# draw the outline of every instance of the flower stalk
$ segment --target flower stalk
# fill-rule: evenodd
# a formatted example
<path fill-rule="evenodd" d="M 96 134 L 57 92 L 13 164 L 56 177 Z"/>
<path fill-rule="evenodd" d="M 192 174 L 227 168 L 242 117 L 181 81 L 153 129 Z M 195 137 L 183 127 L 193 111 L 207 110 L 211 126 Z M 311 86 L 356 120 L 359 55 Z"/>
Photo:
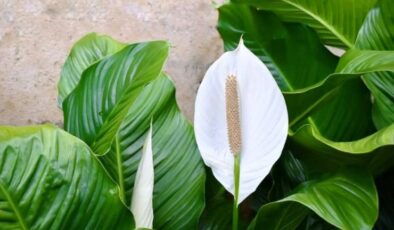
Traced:
<path fill-rule="evenodd" d="M 233 209 L 233 230 L 238 230 L 238 217 L 239 219 L 238 210 L 238 204 L 239 188 L 240 170 L 240 155 L 238 154 L 237 153 L 234 157 L 234 185 L 235 187 Z"/>

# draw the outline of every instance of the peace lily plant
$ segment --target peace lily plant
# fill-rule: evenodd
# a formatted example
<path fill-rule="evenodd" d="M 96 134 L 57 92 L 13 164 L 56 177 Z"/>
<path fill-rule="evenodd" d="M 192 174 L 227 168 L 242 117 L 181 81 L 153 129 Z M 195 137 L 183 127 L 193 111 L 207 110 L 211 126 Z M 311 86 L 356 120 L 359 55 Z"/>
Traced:
<path fill-rule="evenodd" d="M 224 54 L 215 62 L 210 67 L 205 75 L 197 94 L 195 108 L 194 126 L 197 143 L 204 161 L 207 166 L 211 168 L 214 176 L 234 197 L 233 220 L 233 229 L 238 229 L 238 205 L 253 192 L 270 171 L 274 163 L 279 159 L 286 140 L 288 128 L 288 119 L 286 105 L 280 90 L 268 69 L 254 54 L 245 47 L 241 38 L 237 48 Z"/>
<path fill-rule="evenodd" d="M 392 0 L 343 0 L 321 1 L 293 0 L 233 0 L 217 8 L 219 15 L 217 28 L 223 40 L 226 52 L 209 68 L 198 91 L 195 107 L 194 128 L 180 111 L 175 98 L 175 85 L 163 69 L 171 47 L 168 41 L 153 41 L 134 43 L 123 43 L 104 35 L 89 34 L 75 43 L 62 69 L 58 87 L 58 104 L 64 115 L 64 128 L 48 124 L 27 126 L 0 126 L 0 229 L 44 230 L 55 229 L 170 229 L 247 229 L 252 230 L 291 229 L 368 229 L 385 230 L 394 227 L 393 197 L 394 149 L 394 21 Z M 326 46 L 341 48 L 345 53 L 339 57 L 331 53 Z"/>

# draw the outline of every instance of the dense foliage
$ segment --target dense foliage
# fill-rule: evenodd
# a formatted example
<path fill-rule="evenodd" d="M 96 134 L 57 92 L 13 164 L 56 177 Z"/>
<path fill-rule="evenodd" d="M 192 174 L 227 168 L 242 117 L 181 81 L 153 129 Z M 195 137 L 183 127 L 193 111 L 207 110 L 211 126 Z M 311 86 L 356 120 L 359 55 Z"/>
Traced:
<path fill-rule="evenodd" d="M 296 0 L 237 0 L 218 7 L 219 17 L 217 28 L 224 42 L 225 51 L 234 49 L 242 36 L 246 46 L 268 66 L 285 97 L 289 113 L 289 134 L 282 156 L 255 192 L 241 204 L 240 229 L 261 229 L 390 229 L 394 224 L 393 194 L 394 131 L 394 2 L 390 0 L 344 0 L 322 1 Z M 169 44 L 164 41 L 124 44 L 105 36 L 90 33 L 75 44 L 64 65 L 58 87 L 59 91 L 58 104 L 64 113 L 64 130 L 50 125 L 22 127 L 0 126 L 0 229 L 133 229 L 134 221 L 130 208 L 135 177 L 144 141 L 152 119 L 153 137 L 152 141 L 155 179 L 153 197 L 154 219 L 153 228 L 158 229 L 231 229 L 231 216 L 232 198 L 204 166 L 197 147 L 192 126 L 181 114 L 175 100 L 175 86 L 162 69 L 169 51 Z M 345 54 L 338 58 L 328 50 L 327 45 L 344 49 Z"/>
<path fill-rule="evenodd" d="M 219 18 L 218 27 L 226 50 L 234 49 L 241 36 L 246 44 L 270 69 L 285 96 L 289 112 L 290 126 L 288 142 L 279 163 L 271 170 L 271 177 L 266 180 L 250 202 L 257 214 L 249 228 L 267 229 L 324 228 L 329 228 L 320 219 L 342 229 L 371 229 L 380 215 L 376 228 L 388 229 L 394 217 L 390 205 L 379 205 L 378 198 L 382 201 L 388 200 L 392 194 L 384 184 L 393 180 L 393 175 L 389 171 L 393 164 L 394 140 L 394 2 L 389 0 L 344 1 L 268 0 L 237 0 L 219 7 Z M 342 48 L 345 52 L 343 56 L 337 57 L 327 50 L 327 45 Z M 382 180 L 383 173 L 386 180 Z"/>
<path fill-rule="evenodd" d="M 5 224 L 23 229 L 50 229 L 69 226 L 68 219 L 79 219 L 81 223 L 75 221 L 75 229 L 108 229 L 110 225 L 120 229 L 132 229 L 133 215 L 128 209 L 131 205 L 134 182 L 145 138 L 152 120 L 153 134 L 152 138 L 155 180 L 153 193 L 154 227 L 160 229 L 188 229 L 196 227 L 204 206 L 204 192 L 205 170 L 195 142 L 193 128 L 180 112 L 175 100 L 175 90 L 173 82 L 161 71 L 168 54 L 169 44 L 164 41 L 156 41 L 132 44 L 122 44 L 106 36 L 89 34 L 75 44 L 64 66 L 59 84 L 59 102 L 64 112 L 64 128 L 70 135 L 52 126 L 22 127 L 2 127 L 0 134 L 2 163 L 0 172 L 5 173 L 2 192 L 3 202 L 10 206 L 8 216 L 0 216 L 0 225 Z M 44 209 L 40 219 L 30 218 L 34 213 L 24 213 L 25 202 L 29 201 L 37 210 L 42 202 L 34 200 L 35 196 L 42 197 L 48 189 L 52 193 L 61 192 L 63 188 L 58 186 L 47 188 L 51 183 L 46 181 L 36 163 L 22 175 L 12 175 L 18 162 L 27 163 L 30 159 L 22 157 L 29 154 L 54 167 L 46 172 L 49 178 L 62 175 L 77 179 L 65 181 L 65 185 L 78 192 L 68 194 L 74 203 L 62 205 L 66 200 L 59 197 L 46 204 L 51 209 L 49 213 Z M 92 163 L 88 163 L 75 157 L 82 151 Z M 21 148 L 15 147 L 18 139 L 27 145 Z M 25 180 L 27 185 L 22 188 L 14 188 L 15 184 L 22 184 Z M 41 140 L 43 133 L 52 141 Z M 104 225 L 95 219 L 107 219 Z M 105 181 L 105 186 L 112 189 L 101 191 Z M 65 214 L 51 217 L 57 211 Z M 78 180 L 77 173 L 82 173 L 83 178 Z M 93 181 L 96 176 L 100 183 Z M 46 150 L 42 152 L 36 146 Z M 55 156 L 47 159 L 46 155 Z M 82 179 L 89 180 L 82 184 Z M 41 185 L 47 189 L 39 189 Z M 20 194 L 14 193 L 16 189 Z M 106 208 L 107 202 L 110 207 Z M 11 178 L 17 181 L 6 179 Z"/>

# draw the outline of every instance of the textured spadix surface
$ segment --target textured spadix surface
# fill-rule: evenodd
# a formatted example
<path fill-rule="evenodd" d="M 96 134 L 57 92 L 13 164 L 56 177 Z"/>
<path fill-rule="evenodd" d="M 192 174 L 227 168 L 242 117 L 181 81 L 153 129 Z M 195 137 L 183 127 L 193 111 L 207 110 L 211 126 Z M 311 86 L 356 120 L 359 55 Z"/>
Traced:
<path fill-rule="evenodd" d="M 226 100 L 225 95 L 226 79 L 231 75 L 236 76 L 238 87 L 239 107 L 241 134 L 240 191 L 238 201 L 240 203 L 257 188 L 259 184 L 266 176 L 280 155 L 286 139 L 288 128 L 288 117 L 285 102 L 280 90 L 266 66 L 253 54 L 246 48 L 241 40 L 238 48 L 233 51 L 224 53 L 208 70 L 198 91 L 195 107 L 195 115 L 194 120 L 197 143 L 204 161 L 207 166 L 211 167 L 215 177 L 230 193 L 234 194 L 234 157 L 230 150 L 226 113 Z"/>

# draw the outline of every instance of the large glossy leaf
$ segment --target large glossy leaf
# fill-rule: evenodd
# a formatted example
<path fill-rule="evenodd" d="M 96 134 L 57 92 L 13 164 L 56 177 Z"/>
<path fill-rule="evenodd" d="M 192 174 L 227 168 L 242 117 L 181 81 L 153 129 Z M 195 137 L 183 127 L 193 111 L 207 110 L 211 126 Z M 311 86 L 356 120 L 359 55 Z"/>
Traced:
<path fill-rule="evenodd" d="M 303 183 L 295 190 L 293 194 L 282 199 L 262 206 L 254 220 L 249 227 L 249 229 L 295 229 L 311 210 L 331 224 L 341 229 L 371 229 L 376 221 L 378 214 L 378 201 L 376 189 L 372 178 L 365 170 L 346 170 L 333 175 L 310 181 Z"/>
<path fill-rule="evenodd" d="M 149 83 L 159 75 L 168 54 L 168 43 L 163 41 L 155 41 L 153 42 L 139 43 L 130 45 L 118 52 L 92 65 L 83 71 L 80 81 L 77 86 L 67 97 L 63 102 L 64 120 L 64 126 L 66 130 L 80 138 L 90 145 L 93 142 L 96 135 L 102 127 L 104 122 L 111 116 L 111 112 L 119 103 L 121 105 L 118 112 L 120 117 L 113 128 L 117 128 L 122 119 L 121 117 L 127 113 L 128 107 L 134 100 L 145 84 Z"/>
<path fill-rule="evenodd" d="M 269 12 L 259 11 L 245 5 L 228 4 L 219 7 L 219 19 L 217 27 L 220 34 L 224 42 L 224 46 L 226 51 L 235 49 L 241 36 L 246 46 L 267 65 L 270 71 L 274 76 L 278 84 L 282 91 L 292 91 L 303 88 L 318 83 L 328 75 L 334 72 L 338 59 L 333 55 L 323 46 L 314 32 L 308 28 L 298 24 L 288 24 L 280 22 L 276 16 Z"/>
<path fill-rule="evenodd" d="M 232 228 L 232 220 L 233 196 L 225 190 L 221 184 L 217 180 L 213 175 L 210 170 L 207 170 L 206 189 L 205 193 L 206 201 L 206 206 L 202 215 L 200 219 L 199 229 L 204 230 L 226 230 Z M 238 225 L 239 229 L 246 229 L 252 218 L 254 213 L 252 211 L 249 207 L 250 206 L 249 197 L 247 201 L 240 204 L 239 209 L 239 221 Z"/>
<path fill-rule="evenodd" d="M 366 137 L 359 140 L 346 142 L 336 142 L 328 139 L 321 135 L 313 125 L 314 124 L 306 124 L 294 133 L 289 133 L 292 139 L 304 147 L 297 155 L 302 161 L 306 163 L 311 171 L 320 171 L 335 170 L 339 167 L 351 164 L 352 165 L 361 165 L 366 166 L 372 172 L 376 174 L 381 172 L 394 164 L 394 124 Z"/>
<path fill-rule="evenodd" d="M 289 92 L 296 91 L 300 91 L 312 85 L 318 84 L 324 80 L 326 76 L 334 72 L 338 59 L 326 50 L 312 30 L 297 24 L 285 24 L 280 22 L 278 18 L 270 13 L 256 10 L 251 7 L 244 5 L 229 4 L 221 6 L 219 9 L 219 14 L 218 29 L 224 42 L 224 46 L 226 50 L 234 49 L 240 38 L 242 36 L 246 46 L 266 64 L 282 91 Z M 324 100 L 327 99 L 320 91 L 316 91 L 304 97 L 302 94 L 290 95 L 288 100 L 286 93 L 285 96 L 289 112 L 289 120 L 291 125 L 305 117 L 311 110 Z"/>
<path fill-rule="evenodd" d="M 390 0 L 381 0 L 369 13 L 360 30 L 357 38 L 356 45 L 359 49 L 370 50 L 390 50 L 391 53 L 394 53 L 394 16 L 393 12 L 394 6 L 394 1 Z M 373 73 L 363 76 L 363 79 L 367 86 L 371 91 L 374 98 L 373 109 L 373 118 L 375 126 L 379 129 L 383 128 L 390 124 L 394 123 L 394 72 L 384 72 L 382 73 Z M 394 60 L 393 56 L 390 60 Z"/>
<path fill-rule="evenodd" d="M 89 66 L 106 56 L 113 54 L 117 52 L 126 46 L 126 45 L 116 41 L 109 37 L 104 35 L 99 35 L 95 33 L 91 33 L 81 38 L 78 42 L 74 44 L 68 57 L 63 67 L 58 85 L 58 89 L 59 93 L 58 98 L 58 103 L 61 108 L 63 101 L 66 97 L 77 85 L 79 81 L 83 71 Z"/>
<path fill-rule="evenodd" d="M 232 204 L 230 199 L 226 199 L 219 197 L 215 199 L 210 199 L 207 204 L 207 206 L 202 216 L 200 224 L 199 229 L 204 230 L 226 230 L 231 229 L 232 225 Z M 242 229 L 244 228 L 239 228 Z"/>
<path fill-rule="evenodd" d="M 179 111 L 175 99 L 175 90 L 172 82 L 163 75 L 159 77 L 161 69 L 168 53 L 168 43 L 157 41 L 130 45 L 118 52 L 94 64 L 84 71 L 80 82 L 73 92 L 68 96 L 63 105 L 65 116 L 65 128 L 89 143 L 111 176 L 120 186 L 121 199 L 130 207 L 136 173 L 141 156 L 143 143 L 151 121 L 153 118 L 153 137 L 152 141 L 155 179 L 153 197 L 154 219 L 153 228 L 164 229 L 170 229 L 195 228 L 204 205 L 204 199 L 203 195 L 205 176 L 203 165 L 194 138 L 192 127 Z"/>
<path fill-rule="evenodd" d="M 326 102 L 315 111 L 303 122 L 294 126 L 296 131 L 300 124 L 308 123 L 314 125 L 321 135 L 333 141 L 350 141 L 357 140 L 371 134 L 376 131 L 371 118 L 371 104 L 368 90 L 360 79 L 341 85 L 336 94 L 331 100 Z"/>
<path fill-rule="evenodd" d="M 394 73 L 394 53 L 387 51 L 371 51 L 349 50 L 341 57 L 335 72 L 329 75 L 325 78 L 317 83 L 298 90 L 284 92 L 289 112 L 290 125 L 294 125 L 316 109 L 337 95 L 339 91 L 338 87 L 350 81 L 357 82 L 359 77 L 368 73 L 389 71 Z"/>
<path fill-rule="evenodd" d="M 357 79 L 363 74 L 371 72 L 393 71 L 394 61 L 392 53 L 385 51 L 361 51 L 353 50 L 349 51 L 342 57 L 335 74 L 337 59 L 325 49 L 313 32 L 300 25 L 281 23 L 275 16 L 263 11 L 257 11 L 245 5 L 227 4 L 219 8 L 219 14 L 218 29 L 223 39 L 226 51 L 234 48 L 242 35 L 246 46 L 254 52 L 269 68 L 284 93 L 288 108 L 290 125 L 294 125 L 306 117 L 321 105 L 330 100 L 338 94 L 338 86 L 348 81 Z"/>
<path fill-rule="evenodd" d="M 244 202 L 240 206 L 240 224 L 239 229 L 246 229 L 249 223 L 250 223 L 261 206 L 265 204 L 282 198 L 287 195 L 299 184 L 306 180 L 305 172 L 300 161 L 294 157 L 290 150 L 285 148 L 285 149 L 277 163 L 275 164 L 270 173 L 259 186 L 257 190 Z M 214 229 L 218 230 L 223 229 L 231 229 L 231 224 L 232 206 L 232 196 L 223 189 L 223 188 L 210 173 L 207 173 L 206 190 L 206 207 L 200 221 L 200 229 Z"/>
<path fill-rule="evenodd" d="M 392 205 L 394 202 L 394 190 L 392 189 L 394 186 L 394 182 L 393 178 L 394 172 L 394 168 L 391 169 L 376 179 L 376 184 L 378 192 L 379 198 L 379 218 L 376 224 L 374 229 L 378 230 L 382 230 L 389 229 L 394 225 L 394 206 Z"/>
<path fill-rule="evenodd" d="M 299 230 L 305 230 L 303 229 L 312 230 L 333 230 L 333 226 L 330 224 L 326 222 L 320 217 L 316 214 L 312 212 L 310 212 L 300 225 L 296 228 Z"/>
<path fill-rule="evenodd" d="M 0 229 L 109 229 L 115 226 L 119 229 L 133 229 L 133 224 L 132 214 L 120 200 L 118 187 L 110 178 L 94 155 L 86 144 L 69 134 L 57 128 L 47 125 L 40 126 L 20 127 L 0 127 Z"/>
<path fill-rule="evenodd" d="M 379 133 L 373 134 L 374 130 L 371 119 L 371 102 L 368 91 L 361 82 L 359 77 L 364 74 L 372 72 L 393 71 L 393 53 L 387 52 L 350 50 L 341 60 L 335 72 L 332 66 L 324 66 L 325 60 L 308 66 L 302 63 L 290 62 L 298 65 L 281 65 L 292 58 L 285 58 L 293 54 L 287 50 L 279 48 L 271 53 L 279 53 L 283 56 L 277 62 L 272 58 L 275 54 L 271 54 L 266 47 L 269 41 L 275 41 L 279 39 L 292 39 L 282 35 L 286 33 L 270 33 L 280 27 L 271 21 L 269 14 L 263 11 L 256 11 L 244 5 L 224 5 L 219 10 L 219 21 L 218 28 L 224 41 L 225 48 L 232 47 L 240 35 L 244 33 L 245 44 L 269 66 L 284 94 L 288 105 L 290 121 L 293 129 L 296 133 L 290 132 L 292 141 L 290 146 L 294 147 L 296 157 L 301 159 L 306 165 L 306 170 L 315 173 L 329 170 L 335 171 L 342 166 L 355 165 L 365 166 L 374 173 L 380 173 L 392 164 L 393 160 L 392 147 L 393 129 L 384 130 L 384 134 Z M 366 1 L 357 6 L 345 9 L 339 7 L 337 12 L 341 12 L 369 5 L 364 11 L 352 12 L 341 16 L 345 17 L 364 14 L 363 18 L 358 16 L 358 26 L 354 26 L 346 36 L 352 41 L 348 47 L 353 47 L 358 30 L 369 9 L 374 3 Z M 295 66 L 307 71 L 316 67 L 316 70 L 305 76 L 306 80 L 300 78 L 300 74 L 292 75 L 291 69 Z M 329 35 L 334 38 L 332 43 L 319 33 L 320 37 L 326 42 L 334 45 L 345 46 L 341 40 Z M 293 55 L 310 64 L 310 56 L 319 59 L 319 55 Z M 347 4 L 351 1 L 336 2 L 310 1 L 309 4 Z M 300 40 L 294 42 L 295 46 L 301 46 L 306 43 L 302 39 L 305 35 L 299 35 Z M 295 12 L 291 10 L 283 14 L 273 11 L 283 18 Z M 353 145 L 365 152 L 358 154 L 354 153 Z M 265 21 L 271 22 L 271 28 L 266 30 L 264 26 Z M 387 143 L 378 141 L 381 135 L 386 137 Z M 295 87 L 287 87 L 293 81 L 300 84 Z M 318 70 L 327 71 L 325 76 L 320 76 Z M 269 1 L 272 6 L 283 1 Z M 303 136 L 298 136 L 301 132 L 309 129 L 313 131 L 305 132 Z M 308 24 L 308 22 L 285 19 L 294 22 L 300 22 Z M 344 146 L 341 150 L 336 149 L 337 145 Z M 360 3 L 351 0 L 353 6 Z M 323 139 L 331 144 L 322 144 Z M 308 46 L 302 48 L 308 51 Z M 370 146 L 376 146 L 371 151 Z M 295 211 L 295 216 L 301 212 Z M 292 33 L 293 38 L 298 34 Z M 252 1 L 256 2 L 268 2 L 268 1 Z M 275 47 L 273 42 L 269 46 Z M 297 218 L 291 220 L 298 222 Z M 311 43 L 313 48 L 315 43 Z"/>
<path fill-rule="evenodd" d="M 279 160 L 272 169 L 268 178 L 261 183 L 256 191 L 253 195 L 253 199 L 251 201 L 251 208 L 256 214 L 262 205 L 278 200 L 290 194 L 295 187 L 307 180 L 309 176 L 304 168 L 303 163 L 299 159 L 295 158 L 293 152 L 286 146 Z"/>
<path fill-rule="evenodd" d="M 204 205 L 204 190 L 205 174 L 203 164 L 196 145 L 192 127 L 179 111 L 175 101 L 175 90 L 172 82 L 166 76 L 162 76 L 145 88 L 130 108 L 117 130 L 111 130 L 114 141 L 106 143 L 110 134 L 98 137 L 93 149 L 98 153 L 102 153 L 103 146 L 109 145 L 104 155 L 99 158 L 112 176 L 120 185 L 125 202 L 130 203 L 136 173 L 142 150 L 143 141 L 148 130 L 151 118 L 153 118 L 153 141 L 152 139 L 155 179 L 153 198 L 154 218 L 153 227 L 159 229 L 186 229 L 195 228 Z M 116 121 L 110 120 L 108 125 Z"/>
<path fill-rule="evenodd" d="M 320 0 L 234 0 L 233 2 L 250 4 L 264 10 L 268 10 L 272 11 L 286 21 L 302 23 L 307 25 L 315 29 L 322 41 L 326 44 L 335 46 L 353 48 L 357 34 L 368 12 L 374 5 L 377 0 L 365 0 L 361 1 L 357 0 L 332 0 L 328 1 Z"/>
<path fill-rule="evenodd" d="M 294 133 L 290 131 L 290 136 L 293 141 L 307 148 L 307 150 L 299 150 L 304 162 L 308 162 L 308 165 L 315 170 L 322 171 L 336 169 L 342 165 L 351 164 L 363 165 L 368 167 L 371 171 L 377 174 L 383 171 L 392 165 L 393 153 L 393 142 L 394 130 L 391 128 L 386 129 L 382 132 L 375 133 L 370 118 L 371 114 L 371 105 L 368 92 L 359 79 L 348 82 L 333 91 L 334 95 L 331 100 L 311 113 L 310 117 L 302 122 L 293 126 Z M 378 71 L 385 70 L 393 70 L 394 65 L 390 64 L 393 60 L 393 53 L 382 51 L 350 51 L 342 58 L 337 70 L 339 73 L 331 76 L 332 82 L 336 80 L 343 83 L 347 81 L 339 77 L 346 77 L 353 78 L 357 72 L 368 71 L 374 69 Z M 329 79 L 323 84 L 329 84 Z M 382 139 L 386 141 L 379 141 L 377 141 Z"/>
<path fill-rule="evenodd" d="M 390 51 L 380 51 L 360 50 L 354 49 L 356 50 L 350 50 L 345 53 L 341 58 L 336 69 L 336 73 L 347 74 L 367 74 L 371 72 L 382 72 L 386 71 L 390 72 L 394 72 L 394 52 Z"/>

